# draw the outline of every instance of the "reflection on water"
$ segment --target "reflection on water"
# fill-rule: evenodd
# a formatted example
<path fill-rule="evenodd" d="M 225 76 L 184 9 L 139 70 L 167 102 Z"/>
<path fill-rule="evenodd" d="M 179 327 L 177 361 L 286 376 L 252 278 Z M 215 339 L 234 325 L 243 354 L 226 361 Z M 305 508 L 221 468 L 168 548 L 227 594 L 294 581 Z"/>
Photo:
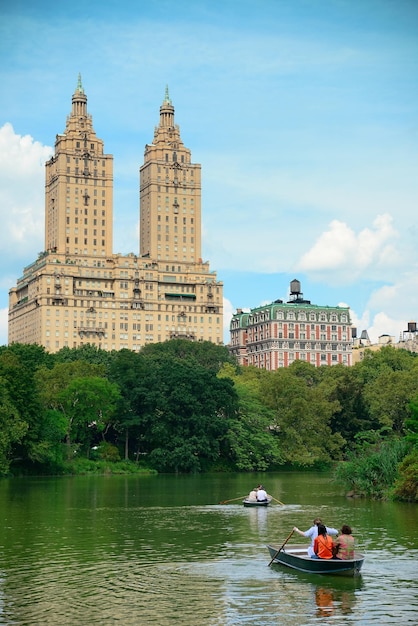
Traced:
<path fill-rule="evenodd" d="M 219 501 L 248 491 L 248 475 L 188 477 L 83 477 L 55 480 L 0 481 L 0 624 L 25 626 L 130 625 L 195 625 L 224 626 L 257 625 L 305 626 L 326 619 L 335 624 L 416 624 L 418 573 L 417 575 L 418 541 L 415 533 L 417 518 L 416 508 L 390 503 L 371 503 L 347 500 L 331 490 L 328 479 L 321 475 L 288 474 L 262 476 L 269 492 L 286 502 L 286 507 L 244 508 L 240 502 L 222 506 Z M 266 543 L 282 544 L 292 526 L 307 527 L 318 513 L 335 525 L 348 520 L 354 526 L 361 549 L 366 549 L 366 559 L 361 576 L 353 578 L 317 576 L 294 571 L 277 564 L 268 567 L 270 558 Z M 320 495 L 326 489 L 328 494 L 325 505 Z M 408 520 L 399 521 L 408 511 Z"/>
<path fill-rule="evenodd" d="M 315 601 L 317 606 L 316 617 L 327 617 L 334 614 L 334 590 L 318 586 L 315 590 Z"/>
<path fill-rule="evenodd" d="M 318 617 L 328 617 L 332 615 L 350 615 L 353 611 L 356 600 L 355 594 L 353 590 L 340 590 L 329 587 L 318 585 L 315 589 L 315 601 L 317 608 L 315 615 Z"/>

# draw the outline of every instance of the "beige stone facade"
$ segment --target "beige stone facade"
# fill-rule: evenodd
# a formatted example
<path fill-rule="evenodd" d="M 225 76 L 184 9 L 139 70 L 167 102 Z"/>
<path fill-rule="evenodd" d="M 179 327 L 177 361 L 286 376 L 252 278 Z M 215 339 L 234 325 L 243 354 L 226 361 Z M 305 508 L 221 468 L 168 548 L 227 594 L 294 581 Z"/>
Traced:
<path fill-rule="evenodd" d="M 174 109 L 167 91 L 160 112 L 160 124 L 155 130 L 153 142 L 145 147 L 145 161 L 140 170 L 140 254 L 112 254 L 113 202 L 113 156 L 104 153 L 103 141 L 97 138 L 87 108 L 87 100 L 80 78 L 72 100 L 72 109 L 63 134 L 57 135 L 54 156 L 46 163 L 45 226 L 45 251 L 30 265 L 24 268 L 23 275 L 9 293 L 9 342 L 38 343 L 53 353 L 66 346 L 73 347 L 89 344 L 108 350 L 127 348 L 138 351 L 143 345 L 180 337 L 195 341 L 207 340 L 219 344 L 223 344 L 223 285 L 201 256 L 201 198 L 200 165 L 191 163 L 191 151 L 183 146 L 178 125 L 174 125 Z"/>
<path fill-rule="evenodd" d="M 155 130 L 153 143 L 146 145 L 143 165 L 140 170 L 140 255 L 159 260 L 201 264 L 201 165 L 192 163 L 190 150 L 185 148 L 181 139 L 179 127 L 174 123 L 174 108 L 166 90 L 165 100 L 160 108 L 160 124 Z"/>
<path fill-rule="evenodd" d="M 362 330 L 360 337 L 356 337 L 354 340 L 352 356 L 352 364 L 354 365 L 363 360 L 367 353 L 368 352 L 376 352 L 380 350 L 384 347 L 392 347 L 396 349 L 402 349 L 411 352 L 418 353 L 418 335 L 417 324 L 414 320 L 408 323 L 408 328 L 400 333 L 399 341 L 397 343 L 395 336 L 392 336 L 385 334 L 379 336 L 377 343 L 372 344 L 366 330 Z"/>
<path fill-rule="evenodd" d="M 291 281 L 290 299 L 287 303 L 280 300 L 253 309 L 249 312 L 238 311 L 233 315 L 230 325 L 230 350 L 237 358 L 240 365 L 252 365 L 259 368 L 275 370 L 281 367 L 287 367 L 297 360 L 308 362 L 315 366 L 340 364 L 351 365 L 351 324 L 349 307 L 316 306 L 303 299 L 298 280 Z"/>

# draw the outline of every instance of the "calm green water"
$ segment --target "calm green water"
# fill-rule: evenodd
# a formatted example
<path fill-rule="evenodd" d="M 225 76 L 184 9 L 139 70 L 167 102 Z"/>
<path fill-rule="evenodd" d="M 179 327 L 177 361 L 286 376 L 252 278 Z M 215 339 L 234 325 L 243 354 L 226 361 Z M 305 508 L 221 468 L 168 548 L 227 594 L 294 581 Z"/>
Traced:
<path fill-rule="evenodd" d="M 254 625 L 304 626 L 326 620 L 334 624 L 398 624 L 418 624 L 418 506 L 345 499 L 325 475 L 292 474 L 129 477 L 85 477 L 50 479 L 14 479 L 0 482 L 0 624 L 25 626 L 118 625 Z M 266 543 L 283 543 L 294 524 L 305 530 L 319 513 L 328 525 L 337 526 L 349 522 L 354 528 L 359 548 L 367 554 L 361 577 L 357 579 L 317 577 L 287 570 L 278 565 L 268 566 L 270 559 Z M 239 502 L 219 506 L 221 500 L 244 495 L 260 480 L 271 494 L 286 504 L 262 509 L 246 509 Z"/>

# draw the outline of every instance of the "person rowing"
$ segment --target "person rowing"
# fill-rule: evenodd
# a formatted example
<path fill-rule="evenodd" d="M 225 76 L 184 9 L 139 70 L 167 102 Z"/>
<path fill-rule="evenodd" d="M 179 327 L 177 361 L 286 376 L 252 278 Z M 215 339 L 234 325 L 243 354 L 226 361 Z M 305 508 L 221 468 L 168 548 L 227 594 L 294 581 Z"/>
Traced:
<path fill-rule="evenodd" d="M 259 484 L 257 488 L 257 501 L 260 502 L 264 502 L 268 500 L 267 492 L 265 490 L 263 486 L 264 485 Z"/>
<path fill-rule="evenodd" d="M 318 534 L 318 524 L 323 524 L 322 519 L 318 517 L 313 520 L 313 526 L 306 531 L 302 531 L 295 527 L 292 529 L 296 532 L 302 536 L 306 537 L 311 539 L 311 544 L 308 549 L 308 554 L 311 558 L 315 555 L 314 548 L 314 542 Z M 325 527 L 328 535 L 338 535 L 338 530 L 334 528 L 330 527 Z"/>

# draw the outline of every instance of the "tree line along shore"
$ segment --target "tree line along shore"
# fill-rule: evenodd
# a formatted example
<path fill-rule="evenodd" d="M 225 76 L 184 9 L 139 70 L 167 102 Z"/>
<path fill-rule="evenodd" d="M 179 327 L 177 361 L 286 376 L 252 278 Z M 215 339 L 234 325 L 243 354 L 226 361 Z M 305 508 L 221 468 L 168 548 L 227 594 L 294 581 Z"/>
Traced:
<path fill-rule="evenodd" d="M 363 360 L 352 367 L 338 366 L 316 368 L 301 361 L 272 372 L 251 367 L 239 367 L 226 347 L 206 342 L 193 343 L 183 340 L 173 340 L 164 343 L 147 345 L 139 353 L 126 350 L 108 352 L 89 345 L 78 348 L 65 348 L 52 355 L 37 345 L 12 344 L 0 347 L 0 476 L 58 475 L 84 473 L 273 471 L 283 469 L 332 469 L 334 478 L 349 495 L 418 501 L 418 355 L 388 346 L 377 352 L 366 352 Z"/>

